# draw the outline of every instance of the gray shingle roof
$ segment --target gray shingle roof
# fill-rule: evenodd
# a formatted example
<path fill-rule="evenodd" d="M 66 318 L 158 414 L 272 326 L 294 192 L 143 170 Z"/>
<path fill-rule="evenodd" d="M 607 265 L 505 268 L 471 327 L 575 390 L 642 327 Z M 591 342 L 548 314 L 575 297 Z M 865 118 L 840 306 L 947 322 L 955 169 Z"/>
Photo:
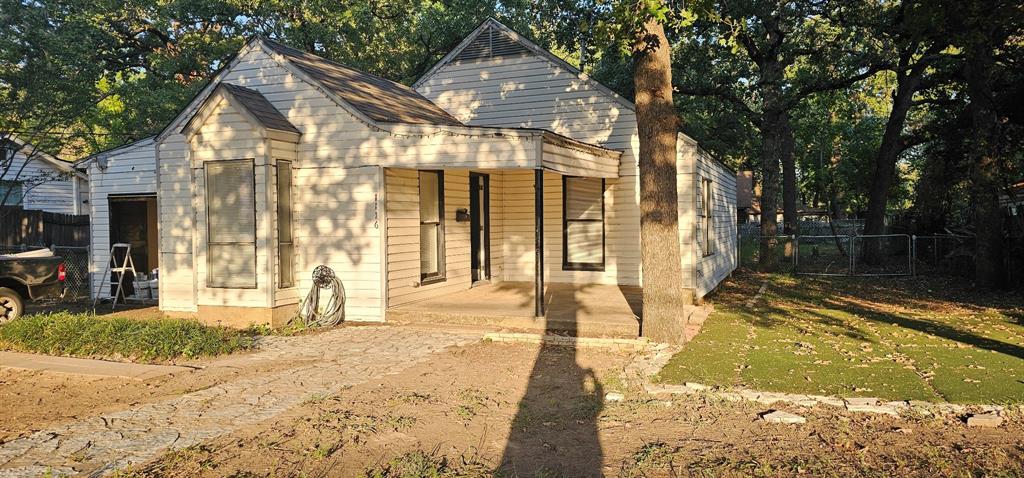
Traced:
<path fill-rule="evenodd" d="M 287 120 L 283 114 L 279 111 L 261 94 L 257 91 L 249 88 L 227 83 L 220 83 L 224 88 L 241 103 L 242 106 L 247 110 L 266 128 L 281 131 L 292 132 L 301 134 L 299 130 Z"/>
<path fill-rule="evenodd" d="M 448 125 L 463 125 L 458 120 L 410 87 L 348 67 L 336 62 L 280 44 L 264 38 L 265 45 L 295 65 L 326 89 L 338 96 L 374 121 L 419 124 Z"/>

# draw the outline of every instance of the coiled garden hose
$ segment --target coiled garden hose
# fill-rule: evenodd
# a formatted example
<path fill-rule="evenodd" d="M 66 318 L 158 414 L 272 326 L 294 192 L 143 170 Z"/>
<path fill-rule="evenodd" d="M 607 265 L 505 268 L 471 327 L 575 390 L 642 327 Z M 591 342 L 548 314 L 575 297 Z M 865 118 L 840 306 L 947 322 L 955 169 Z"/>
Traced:
<path fill-rule="evenodd" d="M 345 288 L 332 269 L 324 265 L 318 265 L 312 273 L 313 285 L 307 296 L 300 307 L 298 318 L 300 319 L 305 327 L 326 327 L 338 325 L 344 320 Z M 321 290 L 330 290 L 330 298 L 321 307 Z"/>

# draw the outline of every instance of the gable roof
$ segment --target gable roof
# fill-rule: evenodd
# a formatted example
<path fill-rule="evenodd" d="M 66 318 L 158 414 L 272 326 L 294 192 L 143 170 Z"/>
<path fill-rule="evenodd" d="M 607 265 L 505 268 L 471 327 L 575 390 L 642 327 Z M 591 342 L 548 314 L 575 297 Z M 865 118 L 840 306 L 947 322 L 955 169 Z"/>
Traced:
<path fill-rule="evenodd" d="M 261 94 L 257 91 L 252 89 L 228 83 L 221 83 L 220 87 L 224 88 L 228 93 L 235 97 L 239 104 L 249 112 L 255 120 L 268 129 L 301 134 L 299 130 L 287 120 L 283 114 L 279 111 Z"/>
<path fill-rule="evenodd" d="M 263 37 L 262 42 L 270 49 L 283 57 L 325 88 L 345 101 L 372 120 L 379 122 L 442 125 L 463 125 L 460 121 L 413 89 L 402 84 L 354 69 L 333 61 L 289 47 Z"/>
<path fill-rule="evenodd" d="M 582 71 L 493 18 L 488 18 L 483 22 L 458 45 L 440 60 L 415 82 L 412 87 L 417 88 L 428 80 L 443 67 L 448 64 L 490 58 L 495 58 L 527 54 L 531 52 L 547 60 L 556 66 L 569 72 L 631 111 L 636 110 L 633 103 L 592 78 Z"/>

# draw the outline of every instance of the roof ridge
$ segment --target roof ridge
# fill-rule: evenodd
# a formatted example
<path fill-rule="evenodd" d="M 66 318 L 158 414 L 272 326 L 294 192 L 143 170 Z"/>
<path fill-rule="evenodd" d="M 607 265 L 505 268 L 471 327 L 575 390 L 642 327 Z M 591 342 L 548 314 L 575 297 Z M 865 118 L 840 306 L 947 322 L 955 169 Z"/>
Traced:
<path fill-rule="evenodd" d="M 336 95 L 372 121 L 407 123 L 413 124 L 462 125 L 460 121 L 410 86 L 307 52 L 289 46 L 272 39 L 259 37 L 265 47 L 274 53 L 281 55 L 283 59 L 306 74 L 321 87 Z"/>
<path fill-rule="evenodd" d="M 317 60 L 326 62 L 338 67 L 353 71 L 372 78 L 396 85 L 403 88 L 408 89 L 418 94 L 415 90 L 408 86 L 401 83 L 373 73 L 368 72 L 362 69 L 347 65 L 323 56 L 313 53 L 298 49 L 278 41 L 266 37 L 260 36 L 261 39 L 278 47 L 292 51 L 299 55 L 315 57 Z"/>

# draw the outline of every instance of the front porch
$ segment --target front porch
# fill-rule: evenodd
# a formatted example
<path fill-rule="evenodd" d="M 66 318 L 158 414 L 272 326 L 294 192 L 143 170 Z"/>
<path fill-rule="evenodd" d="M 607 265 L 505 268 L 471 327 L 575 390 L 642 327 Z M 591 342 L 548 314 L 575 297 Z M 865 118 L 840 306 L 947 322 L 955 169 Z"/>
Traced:
<path fill-rule="evenodd" d="M 453 324 L 491 327 L 507 330 L 518 330 L 587 337 L 636 338 L 640 333 L 641 290 L 637 287 L 611 285 L 551 283 L 545 285 L 543 301 L 546 312 L 545 317 L 536 317 L 535 283 L 531 282 L 500 282 L 475 287 L 413 303 L 392 307 L 387 310 L 387 321 L 401 323 Z"/>

